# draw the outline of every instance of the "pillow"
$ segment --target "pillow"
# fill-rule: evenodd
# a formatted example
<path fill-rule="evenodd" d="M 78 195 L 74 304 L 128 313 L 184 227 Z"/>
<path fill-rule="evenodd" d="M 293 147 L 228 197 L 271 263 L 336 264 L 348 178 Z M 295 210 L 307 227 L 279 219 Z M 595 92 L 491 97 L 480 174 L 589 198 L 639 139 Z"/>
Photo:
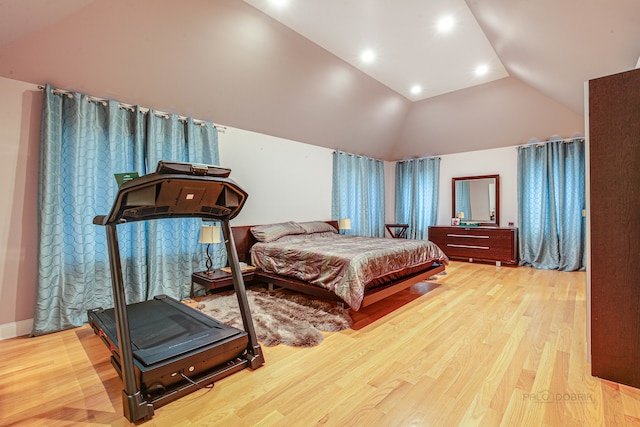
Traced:
<path fill-rule="evenodd" d="M 259 242 L 269 242 L 274 241 L 286 235 L 291 235 L 304 234 L 306 230 L 296 223 L 291 221 L 288 222 L 273 224 L 262 225 L 251 227 L 250 231 Z"/>
<path fill-rule="evenodd" d="M 332 238 L 333 238 L 337 236 L 341 236 L 335 231 L 333 232 L 329 231 L 325 231 L 327 232 L 320 232 L 309 234 L 305 234 L 306 238 L 309 239 Z M 299 237 L 297 236 L 291 236 L 294 237 Z"/>
<path fill-rule="evenodd" d="M 326 232 L 338 233 L 337 229 L 331 225 L 325 222 L 321 221 L 310 221 L 297 224 L 304 229 L 307 234 Z"/>

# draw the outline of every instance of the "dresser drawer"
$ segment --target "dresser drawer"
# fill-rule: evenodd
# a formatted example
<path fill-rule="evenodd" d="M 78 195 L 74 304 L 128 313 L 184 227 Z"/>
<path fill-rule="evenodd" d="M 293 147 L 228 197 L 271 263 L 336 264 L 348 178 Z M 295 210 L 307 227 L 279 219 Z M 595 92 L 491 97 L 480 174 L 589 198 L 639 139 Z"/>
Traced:
<path fill-rule="evenodd" d="M 517 264 L 517 230 L 513 228 L 481 227 L 429 227 L 429 239 L 436 244 L 451 258 L 473 259 L 502 262 L 512 264 Z"/>

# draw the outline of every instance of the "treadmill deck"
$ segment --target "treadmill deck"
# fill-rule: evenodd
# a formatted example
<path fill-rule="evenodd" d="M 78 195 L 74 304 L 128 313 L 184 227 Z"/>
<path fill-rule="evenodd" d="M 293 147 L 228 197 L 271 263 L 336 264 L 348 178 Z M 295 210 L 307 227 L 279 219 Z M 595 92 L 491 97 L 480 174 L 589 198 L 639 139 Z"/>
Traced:
<path fill-rule="evenodd" d="M 152 398 L 155 394 L 162 393 L 174 386 L 187 381 L 186 377 L 190 379 L 219 368 L 231 360 L 242 356 L 247 347 L 248 341 L 247 333 L 218 321 L 196 310 L 169 297 L 162 295 L 148 301 L 127 305 L 127 316 L 129 321 L 137 385 L 144 394 Z M 88 311 L 89 323 L 110 349 L 112 353 L 112 363 L 121 376 L 121 366 L 114 309 L 103 309 L 99 308 Z"/>

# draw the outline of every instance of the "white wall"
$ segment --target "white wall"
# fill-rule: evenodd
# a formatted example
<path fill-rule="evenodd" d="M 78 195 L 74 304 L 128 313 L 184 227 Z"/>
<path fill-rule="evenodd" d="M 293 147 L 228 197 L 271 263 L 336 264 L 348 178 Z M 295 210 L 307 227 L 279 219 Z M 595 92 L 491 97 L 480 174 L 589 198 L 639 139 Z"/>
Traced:
<path fill-rule="evenodd" d="M 452 210 L 452 177 L 500 174 L 500 226 L 507 226 L 509 222 L 513 222 L 517 227 L 518 222 L 517 213 L 517 155 L 516 146 L 446 155 L 441 155 L 438 216 L 437 225 L 450 225 Z"/>
<path fill-rule="evenodd" d="M 225 132 L 219 134 L 220 165 L 232 169 L 231 176 L 249 195 L 245 206 L 239 215 L 232 221 L 232 225 L 252 225 L 286 221 L 331 220 L 332 158 L 333 150 L 248 131 L 228 127 Z"/>
<path fill-rule="evenodd" d="M 0 209 L 0 339 L 30 333 L 35 301 L 37 273 L 37 224 L 38 164 L 40 117 L 42 95 L 35 85 L 8 79 L 0 78 L 0 156 L 2 163 L 0 170 L 0 198 L 3 202 Z"/>

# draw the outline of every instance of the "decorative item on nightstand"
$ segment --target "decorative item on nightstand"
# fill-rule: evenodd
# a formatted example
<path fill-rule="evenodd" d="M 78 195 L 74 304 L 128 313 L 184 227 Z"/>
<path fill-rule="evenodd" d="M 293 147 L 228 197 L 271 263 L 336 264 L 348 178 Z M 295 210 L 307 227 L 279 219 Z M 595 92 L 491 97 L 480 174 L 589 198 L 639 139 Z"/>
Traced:
<path fill-rule="evenodd" d="M 221 243 L 220 232 L 220 227 L 211 225 L 201 225 L 199 243 L 203 244 L 207 244 L 206 252 L 207 258 L 206 265 L 207 269 L 207 273 L 211 273 L 212 269 L 212 259 L 209 250 L 211 244 L 217 243 Z"/>
<path fill-rule="evenodd" d="M 351 228 L 350 218 L 342 218 L 340 219 L 339 220 L 339 229 L 340 231 L 345 230 L 350 230 Z"/>

